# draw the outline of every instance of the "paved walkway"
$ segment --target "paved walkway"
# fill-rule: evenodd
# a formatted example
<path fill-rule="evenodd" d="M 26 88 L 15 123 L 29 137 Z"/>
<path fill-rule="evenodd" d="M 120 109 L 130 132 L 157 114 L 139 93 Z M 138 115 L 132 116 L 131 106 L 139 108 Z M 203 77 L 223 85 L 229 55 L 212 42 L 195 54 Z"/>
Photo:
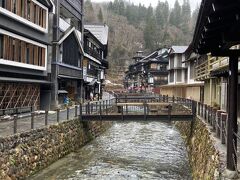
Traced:
<path fill-rule="evenodd" d="M 17 122 L 17 133 L 25 132 L 31 130 L 31 118 L 30 114 L 19 115 Z M 14 133 L 14 123 L 13 118 L 12 116 L 10 120 L 2 121 L 0 121 L 0 137 L 4 137 L 6 136 L 13 135 Z M 42 128 L 45 127 L 45 113 L 39 111 L 39 115 L 37 111 L 34 120 L 34 129 Z M 48 125 L 57 124 L 57 112 L 55 111 L 49 111 L 48 118 Z M 97 101 L 90 102 L 90 104 L 101 104 L 98 102 L 101 102 L 115 98 L 113 96 L 107 93 L 104 93 L 103 98 L 102 100 L 97 102 Z M 62 122 L 67 121 L 67 110 L 65 109 L 66 110 L 61 110 L 59 114 L 59 122 Z M 69 110 L 69 120 L 71 120 L 75 118 L 75 107 L 70 107 Z M 86 105 L 87 104 L 83 105 L 83 114 L 87 113 L 86 112 Z M 99 108 L 93 107 L 91 112 L 95 112 L 100 109 Z M 78 105 L 77 111 L 77 115 L 81 114 L 80 113 Z M 111 101 L 109 105 L 113 105 L 115 101 Z M 103 102 L 102 104 L 102 109 L 105 109 L 106 106 L 103 107 Z"/>

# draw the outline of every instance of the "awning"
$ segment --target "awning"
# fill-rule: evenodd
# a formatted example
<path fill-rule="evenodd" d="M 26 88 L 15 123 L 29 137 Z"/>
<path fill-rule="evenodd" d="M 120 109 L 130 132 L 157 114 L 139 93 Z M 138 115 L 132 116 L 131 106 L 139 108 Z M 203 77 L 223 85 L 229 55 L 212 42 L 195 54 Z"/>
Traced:
<path fill-rule="evenodd" d="M 68 91 L 64 90 L 58 90 L 58 94 L 68 94 Z"/>
<path fill-rule="evenodd" d="M 42 80 L 31 79 L 19 78 L 4 77 L 0 77 L 0 81 L 7 82 L 15 82 L 30 83 L 45 84 L 51 84 L 51 83 L 50 81 Z"/>

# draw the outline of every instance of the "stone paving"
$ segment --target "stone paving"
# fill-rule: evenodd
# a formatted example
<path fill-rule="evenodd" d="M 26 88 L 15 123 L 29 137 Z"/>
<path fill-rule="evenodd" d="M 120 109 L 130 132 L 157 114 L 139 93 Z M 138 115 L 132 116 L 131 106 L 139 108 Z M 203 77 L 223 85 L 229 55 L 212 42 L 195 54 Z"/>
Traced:
<path fill-rule="evenodd" d="M 20 115 L 17 121 L 17 133 L 25 132 L 31 130 L 31 118 L 30 114 Z M 2 121 L 0 121 L 0 137 L 4 137 L 6 136 L 13 135 L 14 133 L 14 121 L 12 116 L 10 120 Z M 37 112 L 36 111 L 36 115 L 34 118 L 34 129 L 42 128 L 45 127 L 45 113 Z M 48 118 L 48 125 L 58 124 L 57 123 L 57 112 L 55 111 L 49 111 Z M 93 101 L 89 103 L 91 104 L 98 104 L 103 101 L 109 100 L 114 98 L 113 96 L 107 93 L 103 93 L 103 99 L 100 101 Z M 61 110 L 59 113 L 59 122 L 62 122 L 67 121 L 67 110 L 65 109 L 66 110 Z M 69 120 L 71 120 L 75 118 L 75 107 L 70 107 L 69 110 Z M 83 104 L 83 114 L 87 113 L 86 112 L 86 102 L 84 106 Z M 81 114 L 80 113 L 79 110 L 79 106 L 78 105 L 77 111 L 77 115 Z M 91 111 L 96 112 L 96 107 L 93 107 Z M 110 105 L 113 105 L 114 101 L 111 101 Z M 101 108 L 103 109 L 105 106 Z"/>

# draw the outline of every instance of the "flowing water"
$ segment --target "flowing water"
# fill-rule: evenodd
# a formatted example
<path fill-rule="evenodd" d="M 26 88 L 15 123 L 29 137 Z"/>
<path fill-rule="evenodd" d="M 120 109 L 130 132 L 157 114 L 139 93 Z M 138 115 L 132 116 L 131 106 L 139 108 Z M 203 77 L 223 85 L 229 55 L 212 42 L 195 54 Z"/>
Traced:
<path fill-rule="evenodd" d="M 104 134 L 82 148 L 77 153 L 73 153 L 60 160 L 44 170 L 29 179 L 44 180 L 50 180 L 57 179 L 61 180 L 65 179 L 70 180 L 95 179 L 99 180 L 102 179 L 110 180 L 131 179 L 135 180 L 140 179 L 179 180 L 185 180 L 192 179 L 186 151 L 183 141 L 178 131 L 171 124 L 155 122 L 144 123 L 132 122 L 127 123 L 117 123 Z"/>

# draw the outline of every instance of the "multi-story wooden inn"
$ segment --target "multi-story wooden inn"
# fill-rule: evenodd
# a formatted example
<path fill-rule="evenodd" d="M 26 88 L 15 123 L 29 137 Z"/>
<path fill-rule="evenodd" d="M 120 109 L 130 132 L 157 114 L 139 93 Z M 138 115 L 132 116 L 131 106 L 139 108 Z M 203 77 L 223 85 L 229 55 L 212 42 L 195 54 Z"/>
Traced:
<path fill-rule="evenodd" d="M 79 102 L 83 98 L 82 94 L 83 88 L 82 63 L 84 53 L 82 43 L 83 45 L 83 0 L 54 0 L 56 11 L 52 20 L 53 27 L 53 31 L 52 35 L 53 37 L 52 52 L 52 67 L 51 71 L 52 89 L 52 108 L 55 108 L 60 105 L 64 103 L 65 96 L 66 98 L 67 96 L 70 100 Z"/>
<path fill-rule="evenodd" d="M 4 109 L 5 111 L 13 111 L 17 108 L 28 109 L 31 107 L 40 108 L 48 108 L 44 106 L 47 105 L 50 100 L 50 81 L 48 81 L 48 76 L 50 72 L 50 63 L 48 59 L 49 32 L 49 18 L 54 10 L 54 4 L 49 0 L 0 0 L 0 109 Z M 1 110 L 0 114 L 4 112 Z"/>
<path fill-rule="evenodd" d="M 106 60 L 108 52 L 108 26 L 99 24 L 92 25 L 88 24 L 90 25 L 85 25 L 84 36 L 84 55 L 83 66 L 84 88 L 84 93 L 85 99 L 89 100 L 90 98 L 90 94 L 92 93 L 96 100 L 98 97 L 98 99 L 102 97 L 102 91 L 104 84 L 106 69 L 108 69 L 108 61 Z"/>
<path fill-rule="evenodd" d="M 163 48 L 155 51 L 148 55 L 148 56 L 144 57 L 140 51 L 136 53 L 138 54 L 132 59 L 135 59 L 135 63 L 129 66 L 129 70 L 126 73 L 125 79 L 124 80 L 125 88 L 127 88 L 131 91 L 156 91 L 160 85 L 162 85 L 167 84 L 168 78 L 168 73 L 167 69 L 168 61 L 168 49 Z"/>

